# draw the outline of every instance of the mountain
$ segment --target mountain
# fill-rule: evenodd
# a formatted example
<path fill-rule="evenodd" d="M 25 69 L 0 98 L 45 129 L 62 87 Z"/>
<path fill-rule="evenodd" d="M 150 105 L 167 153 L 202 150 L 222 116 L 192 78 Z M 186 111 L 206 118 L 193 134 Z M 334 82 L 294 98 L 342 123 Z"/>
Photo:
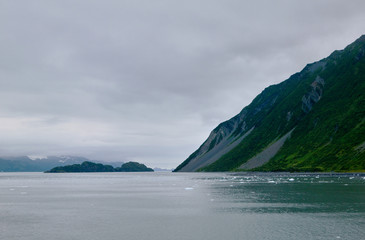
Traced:
<path fill-rule="evenodd" d="M 121 167 L 113 168 L 114 167 L 110 165 L 106 165 L 99 163 L 95 163 L 88 161 L 86 161 L 81 164 L 76 164 L 64 166 L 59 166 L 51 169 L 51 170 L 45 172 L 50 173 L 56 173 L 77 172 L 153 172 L 153 169 L 149 168 L 148 168 L 143 164 L 142 164 L 135 162 L 130 162 L 122 164 Z"/>
<path fill-rule="evenodd" d="M 87 161 L 86 161 L 81 164 L 77 164 L 62 166 L 55 167 L 48 171 L 45 172 L 50 173 L 55 173 L 74 172 L 113 172 L 114 170 L 114 168 L 110 165 L 104 165 L 99 163 L 95 163 Z"/>
<path fill-rule="evenodd" d="M 19 157 L 0 157 L 0 172 L 42 172 L 48 170 L 57 166 L 62 166 L 76 164 L 80 164 L 86 161 L 91 161 L 88 159 L 83 157 L 73 156 L 49 156 L 44 158 L 40 158 L 32 159 L 27 156 L 21 156 Z M 108 164 L 115 167 L 120 166 L 123 162 L 108 162 Z"/>
<path fill-rule="evenodd" d="M 146 165 L 136 162 L 126 162 L 128 163 L 124 163 L 121 167 L 115 169 L 116 172 L 153 172 L 154 170 L 145 166 Z"/>
<path fill-rule="evenodd" d="M 238 114 L 229 120 L 218 125 L 210 134 L 206 141 L 180 165 L 175 170 L 176 172 L 205 171 L 365 171 L 365 34 L 343 50 L 334 51 L 330 56 L 317 62 L 306 65 L 302 71 L 293 75 L 288 79 L 276 85 L 269 86 Z"/>

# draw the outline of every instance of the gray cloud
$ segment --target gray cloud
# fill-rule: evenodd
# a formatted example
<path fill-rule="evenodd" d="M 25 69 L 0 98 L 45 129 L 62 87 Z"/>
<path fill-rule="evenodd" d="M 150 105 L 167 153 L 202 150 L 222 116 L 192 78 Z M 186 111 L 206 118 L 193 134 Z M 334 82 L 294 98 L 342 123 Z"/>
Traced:
<path fill-rule="evenodd" d="M 312 1 L 110 1 L 17 1 L 5 1 L 0 2 L 0 136 L 0 155 L 32 155 L 73 154 L 101 160 L 141 161 L 151 166 L 175 167 L 200 145 L 217 124 L 235 115 L 268 85 L 283 81 L 309 63 L 327 56 L 335 49 L 341 49 L 365 32 L 364 2 L 359 0 L 348 2 L 332 0 Z"/>

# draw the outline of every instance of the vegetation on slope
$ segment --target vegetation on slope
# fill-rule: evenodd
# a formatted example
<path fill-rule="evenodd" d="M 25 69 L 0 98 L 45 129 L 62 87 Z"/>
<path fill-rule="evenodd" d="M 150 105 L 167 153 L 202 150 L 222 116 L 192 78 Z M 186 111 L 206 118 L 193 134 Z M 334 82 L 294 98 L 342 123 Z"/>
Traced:
<path fill-rule="evenodd" d="M 364 42 L 350 46 L 341 53 L 336 52 L 329 58 L 338 59 L 336 63 L 330 62 L 321 74 L 327 81 L 326 91 L 322 100 L 315 105 L 313 110 L 297 127 L 293 133 L 292 138 L 288 141 L 277 155 L 268 163 L 257 170 L 276 171 L 288 170 L 295 171 L 361 171 L 365 170 L 365 150 L 356 148 L 365 141 L 365 79 Z"/>
<path fill-rule="evenodd" d="M 90 161 L 86 161 L 81 164 L 75 164 L 66 166 L 62 166 L 56 167 L 46 172 L 49 173 L 55 173 L 76 172 L 153 172 L 153 169 L 147 167 L 143 164 L 142 164 L 135 162 L 129 162 L 124 164 L 120 167 L 115 168 L 110 165 L 106 165 L 98 163 L 88 162 Z"/>
<path fill-rule="evenodd" d="M 242 110 L 247 112 L 245 119 L 247 126 L 256 128 L 238 146 L 207 167 L 200 169 L 200 171 L 233 171 L 263 150 L 269 145 L 290 131 L 294 129 L 291 137 L 274 157 L 266 164 L 254 170 L 269 171 L 361 171 L 365 169 L 365 149 L 357 147 L 365 142 L 365 36 L 363 36 L 342 51 L 336 51 L 327 58 L 315 63 L 307 65 L 300 73 L 295 74 L 282 83 L 266 88 L 261 94 L 256 97 L 250 105 Z M 265 108 L 261 108 L 262 104 L 275 96 L 275 103 Z M 312 93 L 316 93 L 320 100 L 313 100 L 308 97 Z M 304 99 L 311 99 L 310 108 L 304 105 Z M 314 88 L 323 80 L 323 88 Z"/>

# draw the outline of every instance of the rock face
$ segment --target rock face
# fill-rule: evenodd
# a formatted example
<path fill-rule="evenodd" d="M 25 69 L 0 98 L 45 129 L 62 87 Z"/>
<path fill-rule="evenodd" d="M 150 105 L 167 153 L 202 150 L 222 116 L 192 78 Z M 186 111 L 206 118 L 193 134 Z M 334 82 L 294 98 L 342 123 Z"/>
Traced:
<path fill-rule="evenodd" d="M 358 150 L 365 140 L 365 85 L 365 37 L 364 35 L 343 50 L 333 52 L 329 57 L 308 65 L 300 72 L 293 75 L 282 83 L 268 87 L 238 114 L 229 120 L 218 125 L 210 134 L 205 142 L 181 164 L 174 171 L 225 171 L 244 170 L 279 171 L 352 171 L 365 169 L 365 152 Z"/>
<path fill-rule="evenodd" d="M 225 132 L 226 137 L 222 139 L 220 138 L 214 138 L 213 140 L 215 144 L 209 149 L 209 143 L 204 144 L 204 148 L 200 149 L 196 156 L 190 159 L 189 164 L 182 167 L 179 171 L 195 171 L 210 164 L 215 162 L 217 160 L 222 156 L 227 153 L 239 144 L 246 136 L 250 134 L 253 129 L 253 127 L 242 136 L 234 138 L 235 137 L 229 138 L 231 132 Z"/>
<path fill-rule="evenodd" d="M 303 96 L 302 101 L 302 110 L 306 113 L 308 113 L 312 108 L 314 104 L 318 102 L 321 98 L 323 94 L 324 84 L 325 84 L 324 79 L 317 75 L 316 79 L 315 80 L 311 85 L 311 90 Z"/>

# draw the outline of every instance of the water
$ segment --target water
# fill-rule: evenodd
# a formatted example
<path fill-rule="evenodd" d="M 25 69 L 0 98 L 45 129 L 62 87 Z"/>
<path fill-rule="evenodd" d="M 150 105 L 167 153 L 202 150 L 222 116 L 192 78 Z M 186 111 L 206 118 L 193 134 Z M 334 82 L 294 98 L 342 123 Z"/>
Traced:
<path fill-rule="evenodd" d="M 9 240 L 40 240 L 44 239 L 59 240 L 94 240 L 129 239 L 133 240 L 176 239 L 185 240 L 222 239 L 296 240 L 321 239 L 365 239 L 365 176 L 341 175 L 246 174 L 206 173 L 90 173 L 72 174 L 16 173 L 0 173 L 0 239 Z"/>

